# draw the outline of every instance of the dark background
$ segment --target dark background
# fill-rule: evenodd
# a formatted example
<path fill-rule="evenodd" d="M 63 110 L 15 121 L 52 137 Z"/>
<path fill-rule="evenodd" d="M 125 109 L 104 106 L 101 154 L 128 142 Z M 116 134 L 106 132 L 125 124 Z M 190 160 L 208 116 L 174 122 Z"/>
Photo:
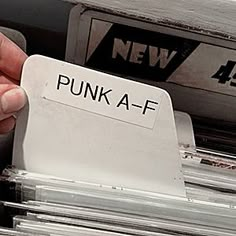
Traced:
<path fill-rule="evenodd" d="M 28 55 L 36 54 L 40 54 L 58 59 L 64 59 L 66 43 L 66 38 L 69 15 L 71 9 L 74 5 L 69 2 L 65 2 L 61 0 L 1 0 L 0 3 L 0 25 L 18 30 L 25 36 L 27 43 L 27 51 Z"/>

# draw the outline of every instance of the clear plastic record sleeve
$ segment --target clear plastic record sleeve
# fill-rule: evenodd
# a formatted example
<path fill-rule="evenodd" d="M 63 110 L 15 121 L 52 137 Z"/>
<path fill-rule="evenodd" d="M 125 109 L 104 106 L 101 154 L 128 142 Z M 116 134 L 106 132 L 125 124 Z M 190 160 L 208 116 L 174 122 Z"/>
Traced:
<path fill-rule="evenodd" d="M 225 235 L 229 236 L 234 235 L 234 230 L 228 230 L 217 227 L 213 228 L 208 226 L 204 226 L 192 224 L 187 224 L 182 222 L 178 222 L 160 219 L 146 219 L 145 225 L 141 226 L 137 223 L 139 220 L 138 218 L 137 221 L 133 220 L 133 224 L 126 222 L 126 227 L 122 226 L 118 221 L 110 221 L 110 223 L 104 224 L 99 225 L 100 220 L 95 221 L 90 221 L 90 224 L 86 224 L 85 221 L 78 220 L 74 218 L 60 217 L 41 214 L 35 215 L 37 214 L 28 214 L 26 218 L 24 217 L 16 217 L 14 220 L 14 225 L 16 229 L 21 230 L 28 232 L 35 232 L 39 233 L 48 232 L 55 232 L 60 235 L 61 233 L 64 235 L 69 232 L 71 233 L 76 231 L 81 233 L 82 232 L 88 235 L 100 235 L 105 230 L 108 234 L 115 235 L 119 232 L 126 235 L 160 235 L 207 235 L 212 236 Z M 95 229 L 102 228 L 102 230 L 91 230 L 91 228 Z M 58 221 L 63 221 L 62 225 L 58 224 Z M 45 207 L 45 212 L 49 213 L 49 212 Z M 57 214 L 56 210 L 53 214 Z M 28 209 L 33 209 L 33 208 L 28 207 Z M 34 211 L 37 209 L 34 207 Z M 65 208 L 64 210 L 65 214 L 66 212 Z M 54 230 L 57 229 L 57 232 Z M 59 232 L 63 230 L 63 232 Z"/>
<path fill-rule="evenodd" d="M 47 236 L 47 235 L 49 236 L 49 234 L 37 234 L 33 233 L 21 232 L 14 229 L 5 228 L 1 228 L 0 226 L 0 236 L 8 236 L 6 235 L 11 236 Z"/>
<path fill-rule="evenodd" d="M 42 234 L 56 232 L 52 230 L 56 223 L 58 231 L 62 224 L 64 228 L 67 224 L 70 235 L 74 235 L 74 228 L 97 229 L 93 233 L 100 235 L 102 231 L 130 235 L 205 235 L 214 236 L 223 235 L 228 236 L 235 235 L 236 227 L 235 229 L 236 212 L 235 205 L 235 171 L 230 169 L 226 169 L 203 164 L 199 161 L 190 162 L 186 160 L 183 165 L 187 195 L 187 198 L 177 197 L 165 195 L 99 185 L 64 179 L 56 178 L 52 176 L 41 175 L 11 168 L 6 169 L 1 179 L 1 200 L 4 200 L 3 205 L 6 209 L 10 211 L 12 216 L 21 214 L 26 216 L 18 216 L 14 218 L 14 226 L 16 231 L 31 233 Z M 199 160 L 210 157 L 201 153 L 197 155 Z M 57 231 L 57 235 L 65 235 L 65 231 L 61 232 Z M 234 160 L 223 158 L 225 162 Z M 72 233 L 70 230 L 73 225 Z"/>
<path fill-rule="evenodd" d="M 61 202 L 63 197 L 64 192 L 58 195 L 53 194 L 53 189 L 47 191 L 46 193 L 47 186 L 54 187 L 76 191 L 80 193 L 80 199 L 82 199 L 83 192 L 85 194 L 85 201 L 87 198 L 86 194 L 97 196 L 110 194 L 111 199 L 113 197 L 113 193 L 117 194 L 122 192 L 121 196 L 125 196 L 130 193 L 140 198 L 145 196 L 152 195 L 151 193 L 137 192 L 131 190 L 121 191 L 117 191 L 120 189 L 111 189 L 111 187 L 81 182 L 69 180 L 65 180 L 53 177 L 42 175 L 40 175 L 14 169 L 7 169 L 5 172 L 5 178 L 2 177 L 2 185 L 8 183 L 11 187 L 11 192 L 12 198 L 19 201 L 30 200 L 46 200 L 49 196 L 54 202 L 58 197 L 58 201 Z M 235 204 L 234 195 L 235 197 L 236 175 L 236 171 L 229 169 L 224 169 L 217 167 L 201 164 L 200 162 L 205 156 L 201 155 L 198 162 L 184 161 L 183 164 L 183 170 L 187 193 L 187 196 L 193 200 L 203 200 L 210 202 L 221 203 L 229 207 L 233 207 Z M 45 189 L 42 188 L 43 185 Z"/>
<path fill-rule="evenodd" d="M 18 195 L 22 195 L 21 203 L 4 202 L 4 206 L 8 209 L 18 209 L 28 214 L 28 220 L 39 221 L 71 225 L 88 228 L 96 228 L 96 229 L 129 234 L 147 235 L 147 232 L 153 232 L 184 235 L 234 235 L 236 228 L 235 229 L 236 212 L 234 206 L 229 204 L 225 204 L 196 199 L 198 194 L 194 193 L 196 198 L 183 198 L 164 195 L 131 191 L 98 186 L 66 180 L 14 170 L 9 170 L 4 173 L 11 174 L 8 179 L 16 183 L 15 189 Z M 28 225 L 23 225 L 20 229 L 28 231 Z M 39 215 L 33 217 L 29 212 L 33 212 Z M 184 231 L 184 234 L 179 233 Z"/>
<path fill-rule="evenodd" d="M 111 187 L 64 179 L 56 178 L 52 176 L 41 175 L 11 168 L 5 170 L 1 180 L 1 200 L 6 200 L 2 204 L 8 210 L 12 211 L 17 210 L 12 214 L 15 231 L 5 235 L 25 235 L 29 234 L 56 235 L 78 235 L 82 234 L 91 235 L 97 235 L 104 234 L 104 231 L 112 235 L 140 235 L 144 236 L 149 235 L 157 236 L 174 235 L 189 235 L 228 236 L 235 235 L 236 227 L 235 229 L 236 212 L 235 205 L 235 171 L 231 169 L 217 167 L 203 164 L 195 159 L 195 161 L 184 160 L 183 167 L 187 194 L 187 198 L 184 198 Z M 206 159 L 215 159 L 215 155 L 210 156 L 202 153 L 193 153 L 199 160 Z M 234 162 L 233 158 L 221 157 L 220 162 Z M 27 216 L 14 216 L 20 213 Z M 10 200 L 14 202 L 5 202 Z M 23 234 L 16 234 L 19 232 Z"/>
<path fill-rule="evenodd" d="M 90 227 L 81 227 L 81 224 L 68 224 L 68 219 L 64 217 L 62 224 L 54 223 L 41 220 L 42 221 L 38 221 L 35 219 L 26 218 L 20 217 L 16 217 L 14 220 L 14 228 L 19 229 L 27 231 L 33 231 L 32 228 L 34 228 L 34 232 L 35 231 L 40 233 L 45 231 L 51 233 L 56 233 L 59 235 L 85 235 L 94 236 L 98 235 L 113 236 L 131 235 L 132 234 L 139 235 L 150 235 L 157 236 L 174 235 L 170 232 L 167 232 L 161 233 L 162 229 L 158 230 L 161 232 L 149 232 L 140 230 L 132 229 L 126 229 L 122 231 L 124 232 L 119 233 L 117 232 L 121 231 L 119 225 L 118 227 L 114 227 L 110 225 L 110 229 L 109 230 L 96 228 L 94 227 L 99 224 L 97 223 L 90 223 Z M 114 231 L 115 228 L 118 228 L 118 231 Z M 129 231 L 131 234 L 129 234 L 124 231 Z M 73 223 L 77 220 L 73 219 L 72 218 Z"/>

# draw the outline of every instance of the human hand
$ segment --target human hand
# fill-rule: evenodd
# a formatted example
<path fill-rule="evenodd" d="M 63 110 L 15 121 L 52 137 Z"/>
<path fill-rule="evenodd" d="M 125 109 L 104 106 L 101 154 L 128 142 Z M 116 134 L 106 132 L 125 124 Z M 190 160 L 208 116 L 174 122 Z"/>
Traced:
<path fill-rule="evenodd" d="M 23 89 L 19 87 L 21 72 L 23 64 L 27 58 L 27 56 L 22 50 L 0 32 L 0 134 L 6 133 L 13 129 L 15 125 L 15 121 L 14 114 L 18 111 L 25 105 L 26 101 L 26 96 Z"/>

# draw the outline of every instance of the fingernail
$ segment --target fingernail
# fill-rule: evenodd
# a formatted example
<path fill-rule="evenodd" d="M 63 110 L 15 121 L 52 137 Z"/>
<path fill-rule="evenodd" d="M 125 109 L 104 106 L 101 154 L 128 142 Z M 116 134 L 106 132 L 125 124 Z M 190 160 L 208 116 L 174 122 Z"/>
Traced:
<path fill-rule="evenodd" d="M 26 101 L 26 97 L 25 93 L 23 89 L 19 87 L 16 87 L 4 93 L 1 97 L 1 104 L 2 112 L 6 114 L 18 111 L 25 105 Z"/>

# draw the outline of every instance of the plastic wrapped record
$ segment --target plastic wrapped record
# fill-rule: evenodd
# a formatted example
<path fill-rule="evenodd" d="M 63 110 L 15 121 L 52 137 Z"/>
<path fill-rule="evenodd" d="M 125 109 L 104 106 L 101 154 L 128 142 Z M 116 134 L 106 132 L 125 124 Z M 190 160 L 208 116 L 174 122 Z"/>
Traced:
<path fill-rule="evenodd" d="M 129 234 L 135 234 L 129 231 L 133 229 L 138 230 L 156 232 L 161 226 L 164 230 L 172 228 L 174 232 L 178 232 L 183 231 L 187 234 L 195 234 L 195 230 L 199 231 L 207 229 L 211 232 L 226 232 L 231 233 L 235 232 L 236 211 L 233 198 L 231 202 L 223 201 L 225 195 L 219 195 L 210 201 L 208 197 L 208 193 L 204 192 L 205 195 L 201 195 L 203 191 L 197 192 L 197 188 L 187 184 L 188 198 L 175 197 L 166 195 L 135 191 L 124 189 L 115 189 L 110 187 L 89 184 L 60 179 L 48 176 L 40 175 L 12 169 L 9 169 L 4 172 L 9 175 L 4 182 L 7 186 L 11 186 L 8 196 L 5 200 L 10 199 L 23 203 L 4 202 L 5 209 L 17 209 L 24 212 L 20 214 L 26 214 L 32 212 L 40 214 L 43 219 L 35 218 L 39 220 L 61 223 L 63 217 L 69 220 L 76 219 L 77 224 L 73 223 L 78 226 L 88 227 L 110 230 L 117 232 Z M 46 215 L 60 218 L 48 218 L 44 215 Z M 19 214 L 17 210 L 12 216 Z M 223 203 L 215 201 L 220 199 Z M 213 236 L 218 234 L 212 233 Z M 123 230 L 128 228 L 129 230 Z M 204 235 L 210 235 L 209 233 Z"/>
<path fill-rule="evenodd" d="M 201 150 L 196 149 L 196 152 L 191 152 L 185 151 L 181 152 L 182 156 L 182 160 L 185 183 L 187 189 L 188 195 L 195 199 L 207 199 L 208 201 L 219 202 L 226 204 L 235 205 L 235 197 L 236 191 L 235 187 L 236 181 L 236 171 L 235 173 L 236 161 L 235 156 L 231 155 L 224 154 L 211 151 Z"/>
<path fill-rule="evenodd" d="M 44 201 L 48 201 L 71 204 L 82 204 L 83 198 L 86 203 L 88 196 L 96 196 L 94 203 L 98 203 L 98 198 L 108 196 L 113 200 L 113 194 L 123 197 L 131 193 L 131 198 L 135 196 L 139 198 L 149 196 L 153 196 L 153 193 L 148 193 L 139 191 L 135 191 L 128 189 L 124 189 L 112 187 L 93 184 L 69 180 L 65 180 L 44 175 L 40 175 L 14 169 L 7 169 L 5 172 L 5 177 L 2 177 L 2 185 L 11 186 L 11 199 L 15 199 L 15 201 L 37 200 Z M 236 175 L 235 171 L 230 169 L 224 169 L 208 165 L 202 164 L 201 160 L 206 158 L 206 156 L 192 153 L 193 158 L 187 159 L 183 161 L 183 170 L 187 195 L 191 201 L 202 201 L 224 205 L 226 207 L 234 207 L 236 203 L 235 197 Z M 77 197 L 68 201 L 69 197 L 64 194 L 68 193 L 70 194 L 76 191 Z M 109 203 L 104 199 L 105 204 Z M 154 196 L 158 196 L 158 194 L 154 194 Z M 79 199 L 80 202 L 76 203 Z M 227 160 L 222 160 L 226 162 Z"/>
<path fill-rule="evenodd" d="M 35 233 L 50 233 L 48 234 L 56 233 L 56 235 L 73 235 L 82 233 L 88 235 L 98 235 L 106 233 L 107 234 L 116 236 L 118 231 L 120 235 L 158 235 L 194 235 L 198 236 L 202 235 L 215 236 L 223 235 L 227 236 L 231 236 L 235 234 L 235 231 L 219 227 L 204 226 L 200 224 L 195 224 L 182 222 L 178 222 L 166 219 L 152 218 L 143 218 L 137 215 L 124 215 L 113 212 L 103 212 L 104 217 L 98 217 L 101 212 L 92 210 L 88 208 L 84 209 L 84 213 L 79 214 L 79 210 L 74 207 L 68 207 L 52 204 L 42 204 L 43 206 L 39 207 L 40 204 L 31 202 L 27 204 L 14 204 L 4 203 L 8 206 L 24 209 L 27 211 L 40 212 L 40 211 L 45 213 L 39 213 L 29 214 L 25 217 L 14 217 L 14 228 L 22 232 Z M 91 214 L 94 214 L 95 218 L 92 221 Z M 86 218 L 86 221 L 82 218 Z"/>
<path fill-rule="evenodd" d="M 1 228 L 0 226 L 0 235 L 3 236 L 47 236 L 47 235 L 49 236 L 49 234 L 39 234 L 31 233 L 21 232 L 17 230 L 13 229 Z"/>

